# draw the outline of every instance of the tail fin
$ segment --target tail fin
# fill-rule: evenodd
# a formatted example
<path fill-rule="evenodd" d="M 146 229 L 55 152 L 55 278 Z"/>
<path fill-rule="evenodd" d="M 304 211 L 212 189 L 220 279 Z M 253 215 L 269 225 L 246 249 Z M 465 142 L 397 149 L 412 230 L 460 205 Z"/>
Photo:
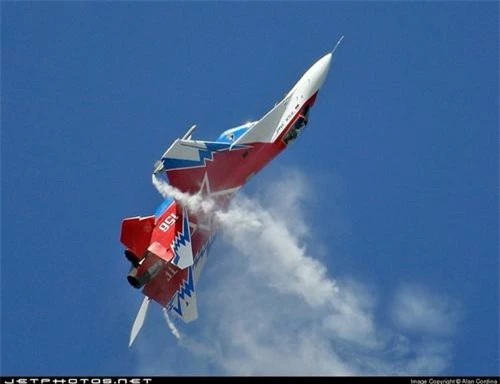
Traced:
<path fill-rule="evenodd" d="M 179 268 L 184 269 L 192 265 L 194 261 L 193 256 L 189 223 L 189 216 L 186 208 L 181 206 L 177 201 L 171 199 L 170 204 L 165 205 L 163 212 L 159 216 L 151 237 L 151 243 L 147 249 L 167 262 L 170 262 Z"/>
<path fill-rule="evenodd" d="M 134 255 L 141 259 L 149 246 L 155 222 L 154 216 L 150 216 L 148 217 L 137 217 L 127 218 L 122 221 L 121 234 L 120 240 L 122 244 L 134 253 Z"/>

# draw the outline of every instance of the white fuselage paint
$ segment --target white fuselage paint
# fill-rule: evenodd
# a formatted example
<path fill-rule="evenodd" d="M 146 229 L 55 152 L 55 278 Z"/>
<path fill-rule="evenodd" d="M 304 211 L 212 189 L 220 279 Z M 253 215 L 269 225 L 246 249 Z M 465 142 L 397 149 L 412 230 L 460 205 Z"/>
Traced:
<path fill-rule="evenodd" d="M 317 92 L 324 82 L 330 67 L 332 57 L 332 53 L 328 53 L 311 66 L 285 97 L 287 99 L 286 108 L 278 125 L 273 135 L 272 140 L 273 141 L 278 137 L 296 115 L 299 110 L 303 107 L 305 102 L 308 100 Z"/>

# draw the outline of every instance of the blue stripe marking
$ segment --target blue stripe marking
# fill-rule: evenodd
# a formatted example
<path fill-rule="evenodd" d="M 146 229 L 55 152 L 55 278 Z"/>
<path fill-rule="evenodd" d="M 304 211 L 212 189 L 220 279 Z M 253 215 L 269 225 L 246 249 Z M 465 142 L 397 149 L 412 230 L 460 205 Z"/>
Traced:
<path fill-rule="evenodd" d="M 231 149 L 238 149 L 247 147 L 242 145 L 235 145 L 231 148 L 231 143 L 211 142 L 204 142 L 206 148 L 194 148 L 198 150 L 199 160 L 189 160 L 173 158 L 168 158 L 163 159 L 163 163 L 166 170 L 187 168 L 194 167 L 205 166 L 207 160 L 213 160 L 213 155 L 215 152 L 219 152 Z"/>
<path fill-rule="evenodd" d="M 174 201 L 174 199 L 172 198 L 166 198 L 163 203 L 159 206 L 155 212 L 155 217 L 158 219 L 163 215 L 172 204 Z"/>
<path fill-rule="evenodd" d="M 223 143 L 232 143 L 236 141 L 237 140 L 250 129 L 250 124 L 246 124 L 239 127 L 234 127 L 236 128 L 229 129 L 222 133 L 216 140 L 216 142 Z"/>

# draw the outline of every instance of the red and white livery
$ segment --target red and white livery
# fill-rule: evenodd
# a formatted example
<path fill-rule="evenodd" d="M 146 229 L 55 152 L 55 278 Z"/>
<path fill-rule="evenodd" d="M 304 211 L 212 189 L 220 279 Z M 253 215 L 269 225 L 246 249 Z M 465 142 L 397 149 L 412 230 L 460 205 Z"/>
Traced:
<path fill-rule="evenodd" d="M 195 195 L 214 202 L 217 209 L 225 209 L 234 195 L 241 187 L 298 137 L 308 123 L 310 111 L 327 76 L 335 49 L 312 65 L 279 103 L 260 119 L 226 130 L 215 141 L 204 141 L 191 139 L 195 126 L 191 127 L 182 138 L 176 139 L 156 163 L 154 169 L 154 177 L 167 177 L 169 185 L 186 194 Z M 131 345 L 143 324 L 149 302 L 153 300 L 188 323 L 198 317 L 195 289 L 217 229 L 213 219 L 214 212 L 206 213 L 191 210 L 179 200 L 167 198 L 152 216 L 124 218 L 121 229 L 121 242 L 126 247 L 125 254 L 132 265 L 127 278 L 132 286 L 142 290 L 145 298 L 134 324 L 130 340 Z"/>

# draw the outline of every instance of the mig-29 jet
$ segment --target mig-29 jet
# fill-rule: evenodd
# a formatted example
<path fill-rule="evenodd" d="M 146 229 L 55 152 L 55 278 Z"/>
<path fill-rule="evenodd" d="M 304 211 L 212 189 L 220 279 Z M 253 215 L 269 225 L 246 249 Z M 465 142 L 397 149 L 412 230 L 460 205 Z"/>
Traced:
<path fill-rule="evenodd" d="M 154 167 L 153 177 L 168 179 L 168 184 L 184 194 L 195 195 L 213 201 L 218 209 L 225 209 L 238 190 L 300 135 L 308 123 L 311 109 L 315 103 L 319 91 L 329 71 L 334 52 L 342 37 L 333 50 L 314 63 L 284 97 L 267 113 L 260 119 L 226 130 L 214 142 L 191 139 L 196 126 L 191 127 L 182 137 L 174 141 L 157 162 Z M 152 216 L 126 218 L 122 221 L 120 242 L 126 247 L 125 256 L 132 265 L 127 279 L 134 288 L 141 289 L 145 297 L 133 326 L 130 339 L 131 345 L 143 324 L 149 302 L 153 300 L 188 323 L 198 317 L 196 298 L 196 286 L 218 227 L 213 219 L 214 212 L 193 211 L 179 199 L 167 197 Z"/>

